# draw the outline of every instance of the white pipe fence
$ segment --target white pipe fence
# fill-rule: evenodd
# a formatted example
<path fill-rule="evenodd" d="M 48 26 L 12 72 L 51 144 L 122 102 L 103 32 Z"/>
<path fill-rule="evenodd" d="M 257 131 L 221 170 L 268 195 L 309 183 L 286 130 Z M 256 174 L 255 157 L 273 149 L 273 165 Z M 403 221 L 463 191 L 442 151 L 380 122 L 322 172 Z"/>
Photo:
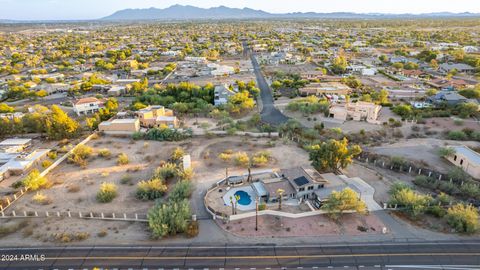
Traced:
<path fill-rule="evenodd" d="M 130 213 L 131 214 L 123 213 L 102 213 L 94 212 L 60 211 L 11 211 L 11 213 L 0 212 L 0 219 L 23 218 L 73 218 L 86 219 L 97 220 L 116 221 L 139 222 L 148 222 L 147 216 L 146 214 Z"/>

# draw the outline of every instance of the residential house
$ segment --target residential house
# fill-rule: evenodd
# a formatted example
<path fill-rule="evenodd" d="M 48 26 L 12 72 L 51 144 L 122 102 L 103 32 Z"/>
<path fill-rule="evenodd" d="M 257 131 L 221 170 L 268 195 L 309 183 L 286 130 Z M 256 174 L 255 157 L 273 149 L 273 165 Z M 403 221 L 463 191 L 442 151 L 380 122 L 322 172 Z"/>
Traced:
<path fill-rule="evenodd" d="M 150 106 L 146 108 L 140 110 L 136 112 L 138 117 L 140 121 L 141 126 L 150 128 L 155 127 L 159 127 L 165 125 L 170 128 L 174 128 L 178 127 L 178 119 L 174 116 L 173 111 L 157 104 L 156 106 Z"/>
<path fill-rule="evenodd" d="M 86 98 L 82 98 L 74 102 L 73 103 L 73 110 L 78 116 L 83 115 L 92 114 L 98 112 L 100 108 L 102 108 L 104 104 L 104 102 L 94 97 L 88 97 Z"/>
<path fill-rule="evenodd" d="M 302 96 L 308 96 L 313 95 L 317 96 L 330 95 L 335 95 L 339 96 L 344 95 L 348 95 L 352 90 L 350 87 L 342 83 L 338 82 L 323 82 L 321 83 L 313 83 L 309 84 L 304 87 L 299 89 L 299 94 Z"/>
<path fill-rule="evenodd" d="M 436 94 L 427 98 L 427 101 L 433 104 L 437 105 L 444 104 L 444 103 L 450 106 L 454 106 L 461 103 L 467 102 L 468 100 L 467 98 L 461 95 L 454 91 L 441 91 Z"/>
<path fill-rule="evenodd" d="M 333 105 L 330 109 L 329 114 L 330 112 L 330 117 L 340 120 L 345 121 L 349 119 L 356 121 L 366 121 L 370 123 L 377 123 L 378 116 L 382 106 L 369 102 L 364 102 L 361 101 L 353 103 L 348 102 L 341 105 L 339 104 Z"/>
<path fill-rule="evenodd" d="M 461 167 L 463 170 L 476 179 L 480 179 L 480 154 L 466 146 L 456 146 L 451 148 L 455 149 L 455 154 L 447 157 L 448 160 L 457 166 Z"/>
<path fill-rule="evenodd" d="M 228 86 L 224 84 L 220 85 L 215 86 L 214 93 L 214 105 L 217 106 L 227 103 L 229 98 L 235 94 L 236 93 L 231 90 L 230 90 Z"/>
<path fill-rule="evenodd" d="M 461 63 L 443 63 L 439 65 L 439 70 L 444 72 L 447 73 L 448 73 L 454 70 L 461 73 L 475 73 L 476 69 L 473 67 L 467 64 Z"/>
<path fill-rule="evenodd" d="M 472 83 L 462 79 L 453 79 L 447 80 L 449 79 L 438 78 L 440 79 L 435 79 L 427 82 L 427 84 L 437 89 L 444 90 L 454 90 L 473 87 L 475 85 Z"/>
<path fill-rule="evenodd" d="M 107 95 L 110 96 L 120 96 L 126 93 L 126 87 L 124 86 L 116 85 L 112 85 L 107 91 Z"/>

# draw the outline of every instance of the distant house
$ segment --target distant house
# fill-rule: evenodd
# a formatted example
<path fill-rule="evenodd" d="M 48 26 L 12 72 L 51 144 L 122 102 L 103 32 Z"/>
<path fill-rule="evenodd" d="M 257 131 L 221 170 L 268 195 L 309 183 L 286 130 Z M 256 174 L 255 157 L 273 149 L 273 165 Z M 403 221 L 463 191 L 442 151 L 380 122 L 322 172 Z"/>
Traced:
<path fill-rule="evenodd" d="M 304 87 L 299 89 L 299 94 L 302 96 L 308 96 L 313 95 L 317 96 L 330 95 L 335 95 L 339 96 L 344 95 L 348 95 L 351 91 L 352 89 L 348 86 L 342 83 L 336 82 L 330 82 L 326 83 L 313 83 L 309 84 Z"/>
<path fill-rule="evenodd" d="M 464 52 L 469 53 L 480 53 L 480 47 L 472 46 L 466 46 L 462 48 Z"/>
<path fill-rule="evenodd" d="M 377 69 L 373 68 L 369 68 L 363 65 L 349 65 L 346 70 L 347 72 L 361 75 L 366 76 L 372 76 L 376 74 L 377 73 Z"/>
<path fill-rule="evenodd" d="M 34 165 L 44 158 L 51 149 L 41 149 L 31 150 L 31 139 L 8 139 L 0 142 L 0 181 L 5 179 L 12 175 L 18 175 L 24 173 Z"/>
<path fill-rule="evenodd" d="M 209 68 L 210 68 L 210 74 L 213 76 L 221 76 L 230 75 L 235 73 L 235 71 L 234 67 L 229 66 L 225 65 L 220 65 L 215 63 L 211 63 L 206 66 Z"/>
<path fill-rule="evenodd" d="M 139 119 L 116 119 L 109 121 L 105 121 L 101 123 L 100 123 L 98 127 L 100 131 L 106 134 L 113 135 L 130 135 L 136 132 L 140 131 L 140 123 Z"/>
<path fill-rule="evenodd" d="M 448 73 L 454 70 L 455 70 L 461 73 L 473 73 L 477 70 L 475 68 L 469 65 L 462 63 L 444 63 L 439 66 L 439 70 L 444 71 L 442 72 Z"/>
<path fill-rule="evenodd" d="M 474 151 L 466 146 L 458 146 L 452 147 L 455 151 L 454 155 L 447 157 L 448 160 L 457 166 L 461 167 L 463 170 L 476 179 L 480 179 L 480 154 Z"/>
<path fill-rule="evenodd" d="M 439 105 L 440 104 L 444 103 L 448 105 L 453 106 L 462 103 L 466 102 L 469 100 L 467 98 L 461 95 L 454 91 L 441 91 L 434 95 L 427 98 L 427 101 L 433 104 Z"/>
<path fill-rule="evenodd" d="M 99 111 L 99 109 L 103 107 L 104 102 L 94 97 L 86 97 L 88 98 L 83 98 L 73 102 L 73 110 L 78 116 L 92 114 Z"/>
<path fill-rule="evenodd" d="M 155 106 L 150 106 L 146 108 L 140 110 L 136 112 L 137 115 L 140 121 L 141 126 L 150 128 L 155 127 L 159 127 L 164 124 L 170 128 L 174 128 L 178 127 L 178 119 L 174 116 L 173 111 L 162 106 L 157 105 Z"/>
<path fill-rule="evenodd" d="M 126 93 L 126 87 L 117 85 L 113 85 L 108 91 L 107 89 L 107 95 L 110 96 L 119 96 Z"/>
<path fill-rule="evenodd" d="M 236 94 L 232 90 L 231 91 L 227 85 L 221 84 L 223 85 L 219 85 L 215 86 L 214 93 L 214 105 L 217 106 L 222 105 L 227 103 L 229 98 L 234 95 Z"/>
<path fill-rule="evenodd" d="M 440 79 L 435 79 L 427 82 L 427 84 L 437 89 L 444 90 L 453 90 L 472 87 L 475 85 L 471 83 L 461 79 L 450 79 L 450 80 L 439 78 Z"/>
<path fill-rule="evenodd" d="M 421 70 L 402 70 L 397 73 L 399 73 L 407 77 L 414 78 L 418 78 L 426 74 L 425 73 L 425 72 Z"/>
<path fill-rule="evenodd" d="M 343 105 L 335 105 L 331 107 L 329 112 L 331 117 L 336 119 L 345 121 L 349 119 L 356 121 L 366 121 L 370 123 L 376 123 L 382 106 L 373 103 L 367 102 L 362 102 L 361 101 L 354 103 L 346 103 Z"/>

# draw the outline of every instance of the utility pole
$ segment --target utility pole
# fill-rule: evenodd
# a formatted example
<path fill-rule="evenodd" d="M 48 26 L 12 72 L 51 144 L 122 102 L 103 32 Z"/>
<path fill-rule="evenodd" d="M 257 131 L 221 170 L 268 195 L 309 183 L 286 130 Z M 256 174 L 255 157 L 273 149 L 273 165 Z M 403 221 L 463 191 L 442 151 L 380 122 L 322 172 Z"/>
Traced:
<path fill-rule="evenodd" d="M 256 204 L 256 214 L 255 218 L 256 216 L 255 223 L 255 231 L 258 231 L 258 198 L 257 196 L 255 200 Z"/>

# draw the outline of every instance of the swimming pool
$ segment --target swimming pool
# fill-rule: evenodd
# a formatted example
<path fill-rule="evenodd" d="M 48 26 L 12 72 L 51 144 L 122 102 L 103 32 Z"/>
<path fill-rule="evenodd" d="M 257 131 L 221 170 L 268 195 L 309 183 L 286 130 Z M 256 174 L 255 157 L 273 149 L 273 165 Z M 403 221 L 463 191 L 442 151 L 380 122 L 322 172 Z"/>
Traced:
<path fill-rule="evenodd" d="M 238 195 L 238 200 L 236 205 L 237 209 L 242 211 L 255 210 L 255 192 L 249 184 L 248 186 L 236 187 L 229 189 L 223 196 L 224 204 L 227 206 L 232 206 L 232 201 L 234 204 Z"/>
<path fill-rule="evenodd" d="M 238 204 L 246 206 L 251 204 L 252 202 L 251 196 L 246 192 L 242 190 L 238 190 L 240 191 L 235 192 L 235 198 L 238 198 L 237 202 Z"/>

